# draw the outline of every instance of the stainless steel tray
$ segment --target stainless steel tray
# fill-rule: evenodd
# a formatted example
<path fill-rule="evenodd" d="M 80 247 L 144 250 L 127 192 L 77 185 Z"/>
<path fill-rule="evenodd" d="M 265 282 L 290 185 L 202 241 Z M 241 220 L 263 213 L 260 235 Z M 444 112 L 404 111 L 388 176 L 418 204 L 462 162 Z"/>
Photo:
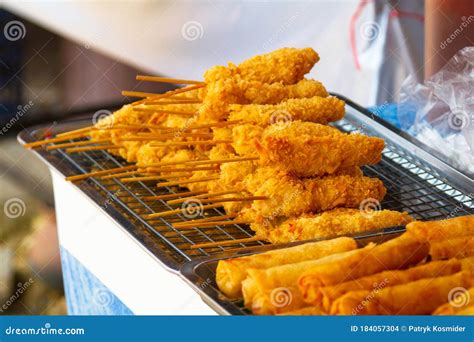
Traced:
<path fill-rule="evenodd" d="M 424 146 L 415 140 L 405 136 L 401 132 L 366 110 L 344 98 L 347 102 L 347 113 L 345 119 L 333 125 L 344 131 L 349 132 L 358 130 L 367 134 L 384 138 L 386 142 L 382 160 L 378 165 L 365 167 L 364 174 L 379 177 L 384 183 L 387 189 L 387 195 L 382 204 L 383 208 L 406 211 L 418 219 L 441 219 L 451 216 L 470 214 L 474 213 L 474 184 L 470 178 L 424 150 Z M 124 183 L 115 177 L 106 181 L 99 178 L 90 178 L 73 184 L 94 202 L 99 210 L 114 220 L 170 271 L 177 272 L 187 262 L 205 257 L 220 255 L 235 248 L 249 248 L 265 245 L 264 241 L 256 241 L 230 246 L 219 246 L 211 248 L 191 249 L 192 244 L 250 237 L 254 234 L 246 225 L 220 226 L 203 229 L 196 228 L 189 231 L 180 231 L 173 228 L 172 222 L 187 220 L 182 215 L 152 220 L 143 219 L 143 214 L 154 213 L 175 208 L 160 200 L 149 201 L 146 197 L 179 192 L 176 188 L 156 188 L 153 182 Z M 128 165 L 125 161 L 105 151 L 94 151 L 69 154 L 62 149 L 50 151 L 43 148 L 33 151 L 53 169 L 65 176 Z M 19 133 L 19 142 L 26 143 L 42 139 L 46 136 L 87 126 L 92 123 L 90 119 L 60 123 L 54 126 L 46 125 L 34 127 Z M 205 215 L 222 215 L 220 208 L 205 211 Z"/>
<path fill-rule="evenodd" d="M 288 247 L 308 242 L 309 241 L 280 245 L 270 245 L 232 252 L 228 252 L 218 256 L 213 256 L 191 261 L 183 265 L 180 272 L 183 279 L 201 296 L 202 300 L 218 313 L 222 315 L 251 315 L 250 311 L 244 307 L 242 299 L 231 299 L 225 296 L 219 289 L 215 281 L 217 263 L 221 260 L 261 253 L 266 251 Z M 359 247 L 362 247 L 370 242 L 380 243 L 400 235 L 406 228 L 399 226 L 380 230 L 351 235 L 357 240 Z"/>

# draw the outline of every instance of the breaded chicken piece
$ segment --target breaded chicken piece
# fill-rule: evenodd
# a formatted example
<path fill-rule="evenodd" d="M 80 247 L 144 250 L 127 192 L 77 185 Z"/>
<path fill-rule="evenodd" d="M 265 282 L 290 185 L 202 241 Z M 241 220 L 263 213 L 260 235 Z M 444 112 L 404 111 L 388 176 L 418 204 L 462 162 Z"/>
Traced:
<path fill-rule="evenodd" d="M 345 102 L 333 96 L 325 97 L 314 96 L 310 98 L 306 98 L 290 99 L 276 105 L 241 105 L 235 104 L 229 106 L 229 112 L 228 121 L 238 120 L 247 123 L 252 123 L 264 127 L 274 124 L 281 126 L 287 126 L 292 122 L 298 120 L 324 124 L 342 119 L 345 113 Z"/>
<path fill-rule="evenodd" d="M 247 81 L 236 78 L 224 79 L 208 84 L 200 94 L 203 104 L 199 112 L 202 120 L 221 121 L 227 118 L 229 114 L 228 104 L 276 104 L 291 99 L 310 98 L 316 96 L 323 97 L 327 97 L 328 93 L 322 84 L 317 81 L 304 79 L 293 85 L 285 85 L 281 83 L 276 83 L 268 84 L 257 81 Z"/>
<path fill-rule="evenodd" d="M 272 221 L 266 220 L 259 223 L 254 223 L 250 226 L 257 234 L 272 243 L 286 243 L 296 241 L 325 238 L 331 238 L 338 236 L 358 233 L 372 230 L 404 225 L 414 220 L 405 212 L 399 212 L 390 210 L 370 211 L 364 211 L 356 209 L 339 208 L 314 215 L 308 214 L 283 220 Z"/>
<path fill-rule="evenodd" d="M 363 200 L 368 199 L 382 200 L 386 192 L 384 185 L 379 179 L 366 177 L 341 175 L 310 179 L 301 179 L 268 167 L 258 169 L 255 173 L 248 175 L 244 180 L 245 189 L 256 196 L 264 196 L 269 198 L 253 202 L 251 212 L 245 214 L 255 218 L 262 217 L 271 219 L 282 216 L 290 217 L 310 212 L 320 212 L 338 207 L 358 208 Z"/>
<path fill-rule="evenodd" d="M 306 122 L 295 122 L 283 128 L 274 125 L 266 128 L 260 139 L 255 140 L 255 145 L 263 163 L 270 165 L 276 165 L 280 168 L 301 177 L 310 177 L 333 174 L 341 170 L 357 166 L 376 164 L 381 160 L 384 140 L 376 137 L 370 137 L 360 134 L 346 134 L 322 125 Z"/>
<path fill-rule="evenodd" d="M 301 80 L 312 68 L 319 59 L 319 55 L 311 48 L 282 48 L 269 53 L 255 56 L 244 61 L 237 66 L 231 63 L 227 67 L 219 66 L 208 69 L 204 75 L 204 81 L 209 84 L 223 78 L 231 78 L 239 75 L 242 79 L 250 81 L 259 81 L 263 83 L 273 83 L 280 82 L 284 84 L 294 84 Z"/>
<path fill-rule="evenodd" d="M 232 146 L 238 155 L 248 155 L 255 154 L 256 150 L 255 141 L 259 140 L 263 134 L 264 128 L 256 125 L 250 124 L 243 124 L 232 127 L 232 139 L 233 141 Z"/>

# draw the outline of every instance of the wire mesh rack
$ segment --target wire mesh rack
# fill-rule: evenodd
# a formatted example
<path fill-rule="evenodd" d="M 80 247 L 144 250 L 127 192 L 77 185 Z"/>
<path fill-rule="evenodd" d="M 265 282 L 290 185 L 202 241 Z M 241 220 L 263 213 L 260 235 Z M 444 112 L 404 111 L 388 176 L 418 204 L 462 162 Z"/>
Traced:
<path fill-rule="evenodd" d="M 171 216 L 148 219 L 145 215 L 181 208 L 180 205 L 170 205 L 165 200 L 155 198 L 159 196 L 178 194 L 189 190 L 175 187 L 156 187 L 156 181 L 141 181 L 126 183 L 117 178 L 92 177 L 74 184 L 91 198 L 100 209 L 120 224 L 167 267 L 175 272 L 188 261 L 243 249 L 265 245 L 265 241 L 254 241 L 227 246 L 221 245 L 210 248 L 192 248 L 195 244 L 247 238 L 255 236 L 247 225 L 231 225 L 181 230 L 172 226 L 175 222 L 189 221 L 188 217 L 180 213 Z M 394 129 L 384 126 L 378 118 L 374 117 L 367 111 L 348 101 L 346 117 L 334 125 L 345 132 L 360 131 L 367 134 L 384 138 L 386 143 L 382 160 L 378 165 L 363 167 L 364 175 L 381 178 L 387 189 L 387 195 L 381 204 L 383 208 L 407 212 L 417 219 L 430 220 L 474 213 L 473 188 L 459 172 L 427 153 L 416 144 L 401 137 Z M 73 153 L 68 153 L 63 149 L 50 150 L 39 149 L 35 152 L 53 168 L 67 176 L 130 165 L 122 159 L 104 150 Z M 24 143 L 42 139 L 46 133 L 40 126 L 35 129 L 22 132 L 18 138 Z M 64 125 L 58 124 L 52 133 L 58 133 L 90 124 L 82 121 Z M 202 217 L 219 216 L 226 215 L 222 208 L 214 208 L 202 211 Z"/>

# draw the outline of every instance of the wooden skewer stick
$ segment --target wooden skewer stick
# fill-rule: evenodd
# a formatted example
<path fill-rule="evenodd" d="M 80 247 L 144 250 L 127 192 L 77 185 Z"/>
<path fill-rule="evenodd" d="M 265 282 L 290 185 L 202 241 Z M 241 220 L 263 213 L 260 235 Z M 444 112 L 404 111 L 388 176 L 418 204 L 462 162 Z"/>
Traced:
<path fill-rule="evenodd" d="M 104 179 L 120 178 L 125 176 L 129 176 L 133 175 L 142 174 L 142 171 L 140 171 L 136 170 L 138 171 L 133 171 L 125 172 L 109 175 L 104 176 L 100 177 L 101 179 L 106 180 Z"/>
<path fill-rule="evenodd" d="M 166 211 L 158 213 L 149 214 L 144 216 L 147 219 L 162 217 L 171 216 L 182 213 L 186 213 L 186 208 L 178 208 L 178 209 Z M 203 210 L 217 208 L 222 206 L 223 205 L 215 204 L 211 204 L 209 205 L 204 205 L 199 207 L 199 210 Z"/>
<path fill-rule="evenodd" d="M 75 147 L 66 149 L 66 152 L 69 153 L 81 152 L 90 151 L 102 150 L 113 149 L 119 149 L 123 147 L 112 144 L 110 144 L 108 145 L 89 146 L 85 147 Z"/>
<path fill-rule="evenodd" d="M 197 104 L 202 103 L 202 101 L 198 99 L 178 99 L 178 98 L 174 100 L 173 99 L 167 100 L 159 100 L 151 104 L 158 105 L 172 105 L 191 104 Z"/>
<path fill-rule="evenodd" d="M 265 196 L 249 196 L 247 197 L 237 197 L 229 198 L 209 199 L 203 199 L 199 201 L 202 203 L 216 203 L 235 202 L 242 202 L 260 200 L 266 200 L 269 198 Z"/>
<path fill-rule="evenodd" d="M 76 138 L 80 138 L 86 136 L 88 132 L 80 132 L 73 135 L 51 138 L 37 141 L 25 144 L 24 147 L 27 148 L 33 148 L 41 146 L 46 144 L 59 142 Z"/>
<path fill-rule="evenodd" d="M 177 137 L 173 134 L 165 133 L 161 135 L 156 135 L 156 133 L 143 133 L 143 134 L 135 136 L 128 136 L 121 138 L 118 139 L 121 141 L 154 141 L 169 140 Z M 206 133 L 184 133 L 179 136 L 180 137 L 188 137 L 205 138 L 212 139 L 213 135 L 214 134 Z"/>
<path fill-rule="evenodd" d="M 110 140 L 108 139 L 99 139 L 95 140 L 91 140 L 75 142 L 66 143 L 49 146 L 45 149 L 49 150 L 53 150 L 67 147 L 82 146 L 95 144 L 100 143 L 109 142 L 110 144 Z"/>
<path fill-rule="evenodd" d="M 161 175 L 153 176 L 135 177 L 127 178 L 123 178 L 119 180 L 123 182 L 123 183 L 127 183 L 143 181 L 159 180 L 168 179 L 177 179 L 185 177 L 188 177 L 192 174 L 186 173 L 188 174 L 182 174 L 170 176 L 159 176 Z"/>
<path fill-rule="evenodd" d="M 135 165 L 131 165 L 129 166 L 121 167 L 104 170 L 87 173 L 78 175 L 70 176 L 66 177 L 67 182 L 68 181 L 76 181 L 92 177 L 105 175 L 113 173 L 117 173 L 125 171 L 132 170 L 136 169 L 138 167 Z"/>
<path fill-rule="evenodd" d="M 183 93 L 195 90 L 201 88 L 205 87 L 205 84 L 195 84 L 197 85 L 193 85 L 184 87 L 169 91 L 163 94 L 153 96 L 148 99 L 149 100 L 155 101 L 160 99 L 167 98 L 174 95 Z M 147 104 L 146 100 L 144 103 Z"/>
<path fill-rule="evenodd" d="M 233 190 L 229 191 L 225 191 L 213 193 L 206 193 L 198 196 L 194 196 L 182 198 L 174 200 L 167 201 L 167 203 L 171 205 L 176 204 L 182 203 L 188 200 L 192 199 L 196 199 L 207 198 L 225 195 L 228 194 L 234 194 L 240 192 L 238 191 Z"/>
<path fill-rule="evenodd" d="M 232 140 L 208 140 L 206 141 L 192 141 L 174 142 L 154 143 L 149 144 L 152 147 L 158 147 L 173 146 L 177 146 L 198 145 L 214 145 L 224 143 L 231 143 L 234 141 Z"/>
<path fill-rule="evenodd" d="M 207 193 L 206 191 L 187 191 L 189 192 L 184 192 L 171 194 L 167 194 L 155 196 L 148 196 L 142 198 L 145 200 L 165 200 L 174 198 L 178 198 L 184 196 L 188 196 L 199 195 Z"/>
<path fill-rule="evenodd" d="M 191 249 L 209 248 L 213 247 L 226 246 L 232 245 L 257 241 L 261 240 L 261 238 L 256 236 L 252 237 L 246 238 L 231 240 L 217 241 L 215 242 L 203 243 L 192 245 L 191 244 Z"/>
<path fill-rule="evenodd" d="M 261 159 L 257 156 L 255 157 L 240 157 L 224 159 L 216 159 L 214 160 L 210 159 L 206 160 L 188 161 L 187 164 L 191 165 L 212 164 L 220 164 L 234 162 L 248 161 Z"/>
<path fill-rule="evenodd" d="M 56 137 L 60 137 L 72 135 L 79 133 L 82 133 L 87 132 L 95 128 L 94 127 L 93 125 L 91 126 L 89 126 L 74 130 L 57 134 Z"/>
<path fill-rule="evenodd" d="M 216 221 L 220 221 L 231 218 L 234 218 L 238 215 L 234 214 L 226 214 L 228 215 L 223 215 L 207 217 L 202 219 L 197 219 L 189 221 L 185 221 L 173 223 L 173 226 L 176 227 L 186 226 L 205 222 Z"/>
<path fill-rule="evenodd" d="M 133 110 L 137 112 L 152 113 L 158 113 L 169 114 L 187 116 L 193 116 L 197 114 L 197 112 L 188 112 L 182 111 L 170 110 L 154 108 L 143 108 L 139 107 L 141 108 L 134 108 Z"/>
<path fill-rule="evenodd" d="M 158 173 L 171 173 L 183 171 L 210 171 L 218 171 L 220 167 L 213 166 L 209 166 L 211 167 L 196 167 L 180 168 L 176 168 L 172 169 L 168 168 L 159 169 L 155 168 L 147 168 L 148 171 Z M 166 177 L 168 176 L 164 176 L 162 177 Z"/>
<path fill-rule="evenodd" d="M 209 181 L 216 180 L 220 178 L 221 177 L 218 176 L 214 177 L 206 177 L 184 181 L 175 181 L 159 183 L 156 185 L 159 187 L 173 186 L 180 185 L 195 183 Z"/>
<path fill-rule="evenodd" d="M 234 220 L 232 221 L 213 221 L 207 222 L 197 223 L 186 225 L 178 225 L 180 226 L 173 225 L 173 228 L 174 227 L 181 230 L 191 230 L 195 228 L 205 228 L 217 226 L 225 226 L 239 224 L 249 224 L 253 222 L 246 220 Z"/>
<path fill-rule="evenodd" d="M 180 79 L 162 77 L 154 76 L 140 75 L 136 75 L 136 80 L 142 81 L 157 82 L 164 83 L 185 84 L 205 84 L 205 82 L 192 80 Z"/>

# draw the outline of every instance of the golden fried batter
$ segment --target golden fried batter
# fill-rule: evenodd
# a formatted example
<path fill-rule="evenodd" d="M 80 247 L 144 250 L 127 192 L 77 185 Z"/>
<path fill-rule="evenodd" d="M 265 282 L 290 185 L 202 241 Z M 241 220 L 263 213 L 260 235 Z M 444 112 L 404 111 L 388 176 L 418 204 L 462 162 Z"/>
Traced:
<path fill-rule="evenodd" d="M 335 173 L 343 169 L 377 163 L 381 160 L 384 140 L 376 137 L 370 137 L 360 134 L 348 134 L 327 130 L 327 126 L 305 122 L 295 122 L 286 127 L 270 126 L 265 129 L 260 140 L 256 140 L 255 144 L 263 162 L 269 165 L 276 165 L 280 168 L 301 177 L 309 177 Z M 328 131 L 326 135 L 324 131 Z"/>
<path fill-rule="evenodd" d="M 260 223 L 254 223 L 250 226 L 258 235 L 274 244 L 305 240 L 324 238 L 330 238 L 343 235 L 358 233 L 371 230 L 385 228 L 407 224 L 413 220 L 407 213 L 389 210 L 373 211 L 363 211 L 356 209 L 339 208 L 314 215 L 308 214 L 287 219 L 282 222 L 272 222 L 267 220 Z"/>

